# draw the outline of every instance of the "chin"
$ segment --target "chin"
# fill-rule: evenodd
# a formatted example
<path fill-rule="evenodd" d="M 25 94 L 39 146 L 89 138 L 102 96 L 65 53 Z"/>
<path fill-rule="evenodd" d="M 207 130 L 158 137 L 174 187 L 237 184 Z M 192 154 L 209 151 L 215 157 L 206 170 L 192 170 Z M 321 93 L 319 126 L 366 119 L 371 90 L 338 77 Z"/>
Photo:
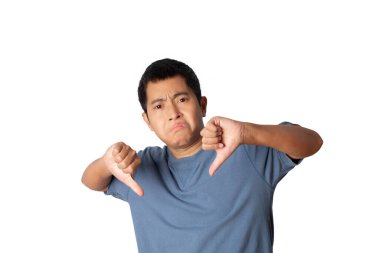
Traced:
<path fill-rule="evenodd" d="M 167 145 L 172 147 L 175 148 L 183 148 L 187 147 L 191 145 L 197 140 L 197 136 L 194 134 L 188 132 L 184 132 L 180 133 L 178 132 L 173 136 L 172 134 L 171 138 L 167 138 L 166 140 L 168 141 L 164 141 Z"/>
<path fill-rule="evenodd" d="M 194 145 L 194 143 L 198 140 L 195 138 L 188 138 L 184 139 L 179 139 L 173 142 L 171 142 L 172 147 L 179 148 L 186 148 L 190 146 Z"/>
<path fill-rule="evenodd" d="M 186 147 L 190 145 L 192 143 L 189 141 L 175 141 L 177 142 L 173 142 L 171 146 L 173 147 L 180 148 Z"/>
<path fill-rule="evenodd" d="M 188 137 L 178 137 L 176 138 L 170 142 L 173 147 L 179 147 L 177 148 L 186 147 L 192 144 L 192 138 Z"/>

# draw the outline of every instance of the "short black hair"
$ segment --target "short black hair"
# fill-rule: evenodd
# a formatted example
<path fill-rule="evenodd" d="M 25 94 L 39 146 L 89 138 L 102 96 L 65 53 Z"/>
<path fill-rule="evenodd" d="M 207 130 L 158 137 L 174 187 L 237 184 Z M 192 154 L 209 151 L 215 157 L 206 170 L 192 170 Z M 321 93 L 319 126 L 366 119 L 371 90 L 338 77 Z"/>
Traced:
<path fill-rule="evenodd" d="M 193 91 L 199 103 L 200 103 L 201 99 L 201 91 L 199 82 L 198 78 L 193 70 L 186 64 L 182 62 L 173 59 L 165 58 L 154 62 L 148 66 L 143 74 L 139 83 L 138 91 L 138 95 L 140 104 L 145 113 L 147 112 L 147 106 L 146 102 L 147 98 L 146 91 L 147 84 L 150 82 L 154 82 L 164 80 L 178 75 L 184 78 L 188 87 Z"/>

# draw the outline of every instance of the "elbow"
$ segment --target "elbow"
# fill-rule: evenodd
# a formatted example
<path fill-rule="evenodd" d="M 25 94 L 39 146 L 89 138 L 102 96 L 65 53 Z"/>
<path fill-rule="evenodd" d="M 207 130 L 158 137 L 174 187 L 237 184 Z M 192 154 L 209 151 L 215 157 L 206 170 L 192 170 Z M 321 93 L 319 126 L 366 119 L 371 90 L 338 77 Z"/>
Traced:
<path fill-rule="evenodd" d="M 105 182 L 97 180 L 86 174 L 86 172 L 84 172 L 81 179 L 82 184 L 84 185 L 91 190 L 96 191 L 105 192 L 108 188 L 109 183 L 111 179 L 111 178 Z"/>
<path fill-rule="evenodd" d="M 315 133 L 315 145 L 314 143 L 315 151 L 312 153 L 317 153 L 321 148 L 323 144 L 323 140 L 321 136 L 316 132 Z"/>
<path fill-rule="evenodd" d="M 86 173 L 84 172 L 81 178 L 81 183 L 87 187 L 90 188 L 87 182 Z"/>
<path fill-rule="evenodd" d="M 322 140 L 321 136 L 317 135 L 319 136 L 319 146 L 318 150 L 322 147 L 323 143 L 323 138 Z"/>
<path fill-rule="evenodd" d="M 81 181 L 83 185 L 92 190 L 95 190 L 92 181 L 87 172 L 87 169 L 83 174 L 81 178 Z"/>
<path fill-rule="evenodd" d="M 308 142 L 307 147 L 303 156 L 301 157 L 308 157 L 313 155 L 318 152 L 321 148 L 323 144 L 323 140 L 320 135 L 316 132 L 315 131 L 311 131 L 309 134 Z"/>

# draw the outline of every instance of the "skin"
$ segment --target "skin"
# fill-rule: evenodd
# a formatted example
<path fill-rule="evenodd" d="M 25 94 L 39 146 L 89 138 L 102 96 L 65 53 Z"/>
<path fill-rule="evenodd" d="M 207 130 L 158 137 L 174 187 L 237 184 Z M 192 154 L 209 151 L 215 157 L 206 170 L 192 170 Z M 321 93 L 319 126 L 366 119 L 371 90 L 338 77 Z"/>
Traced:
<path fill-rule="evenodd" d="M 216 157 L 209 169 L 209 174 L 213 175 L 224 161 L 242 144 L 253 144 L 271 147 L 283 152 L 293 159 L 301 159 L 317 152 L 323 144 L 321 137 L 314 131 L 300 126 L 280 125 L 262 125 L 246 122 L 242 122 L 223 117 L 212 117 L 204 127 L 202 118 L 206 116 L 207 101 L 206 97 L 202 97 L 200 103 L 191 89 L 187 87 L 185 80 L 180 75 L 168 79 L 147 83 L 147 112 L 141 115 L 148 126 L 168 147 L 171 153 L 177 158 L 192 156 L 201 149 L 216 151 Z M 113 175 L 128 186 L 139 196 L 145 195 L 143 189 L 134 181 L 133 176 L 141 162 L 135 151 L 123 142 L 119 142 L 110 146 L 102 157 L 91 163 L 86 169 L 82 177 L 82 182 L 91 189 L 101 191 L 106 191 Z"/>
<path fill-rule="evenodd" d="M 150 129 L 166 144 L 173 155 L 177 158 L 191 156 L 201 149 L 202 143 L 200 132 L 204 127 L 202 117 L 206 116 L 207 98 L 202 96 L 200 104 L 192 90 L 186 84 L 184 78 L 177 76 L 169 79 L 159 81 L 155 83 L 150 82 L 147 86 L 147 112 L 142 114 L 144 120 Z"/>

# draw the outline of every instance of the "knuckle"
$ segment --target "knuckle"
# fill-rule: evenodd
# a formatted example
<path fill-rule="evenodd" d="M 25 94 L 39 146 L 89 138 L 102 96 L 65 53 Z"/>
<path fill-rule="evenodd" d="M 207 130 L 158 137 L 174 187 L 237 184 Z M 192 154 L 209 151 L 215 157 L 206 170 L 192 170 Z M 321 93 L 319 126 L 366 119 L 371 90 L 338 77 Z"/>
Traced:
<path fill-rule="evenodd" d="M 135 163 L 131 164 L 130 169 L 132 172 L 136 171 L 140 164 L 139 162 L 133 162 Z"/>
<path fill-rule="evenodd" d="M 121 169 L 124 169 L 128 167 L 128 165 L 126 161 L 124 160 L 125 161 L 120 161 L 122 162 L 118 163 L 118 167 Z"/>
<path fill-rule="evenodd" d="M 122 142 L 118 142 L 114 144 L 108 149 L 112 152 L 113 157 L 114 156 L 115 156 L 121 152 L 122 152 L 123 148 L 123 144 Z"/>
<path fill-rule="evenodd" d="M 124 143 L 122 142 L 118 142 L 114 144 L 114 148 L 117 149 L 121 150 L 123 146 Z"/>
<path fill-rule="evenodd" d="M 123 161 L 125 158 L 126 157 L 122 154 L 117 155 L 116 157 L 118 161 L 116 162 L 123 162 Z"/>
<path fill-rule="evenodd" d="M 128 155 L 130 153 L 131 149 L 129 146 L 126 146 L 125 149 L 125 154 Z"/>
<path fill-rule="evenodd" d="M 125 174 L 129 174 L 132 175 L 133 173 L 133 172 L 129 167 L 127 168 L 126 168 L 122 170 Z"/>

